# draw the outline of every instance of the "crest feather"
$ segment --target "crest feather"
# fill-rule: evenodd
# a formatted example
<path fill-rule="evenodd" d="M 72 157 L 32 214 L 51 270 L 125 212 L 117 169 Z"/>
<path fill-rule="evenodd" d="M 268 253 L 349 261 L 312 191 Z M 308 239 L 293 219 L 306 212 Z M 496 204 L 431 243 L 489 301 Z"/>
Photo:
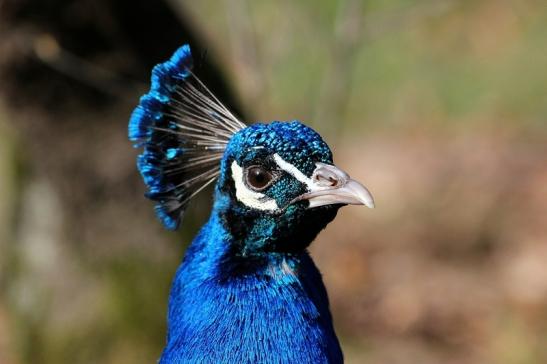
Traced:
<path fill-rule="evenodd" d="M 173 230 L 178 227 L 187 204 L 193 197 L 218 177 L 220 162 L 227 144 L 233 134 L 247 126 L 237 119 L 209 90 L 192 72 L 193 62 L 189 45 L 186 44 L 177 50 L 169 60 L 154 67 L 151 79 L 151 87 L 148 93 L 142 96 L 130 119 L 128 131 L 129 139 L 135 142 L 135 147 L 144 147 L 143 152 L 138 156 L 137 165 L 148 189 L 146 196 L 156 202 L 155 210 L 158 217 L 166 228 Z"/>

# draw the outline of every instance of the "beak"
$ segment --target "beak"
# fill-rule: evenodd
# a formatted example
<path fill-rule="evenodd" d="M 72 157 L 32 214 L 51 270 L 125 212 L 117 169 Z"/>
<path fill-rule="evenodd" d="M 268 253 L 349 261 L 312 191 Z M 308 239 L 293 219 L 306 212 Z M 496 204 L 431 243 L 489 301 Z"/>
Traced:
<path fill-rule="evenodd" d="M 375 208 L 374 200 L 372 195 L 365 186 L 355 180 L 351 179 L 347 173 L 332 165 L 321 163 L 316 163 L 316 168 L 311 178 L 311 182 L 308 185 L 310 191 L 296 198 L 297 201 L 304 200 L 309 200 L 309 208 L 311 208 L 325 205 L 338 204 L 364 205 L 370 208 Z"/>

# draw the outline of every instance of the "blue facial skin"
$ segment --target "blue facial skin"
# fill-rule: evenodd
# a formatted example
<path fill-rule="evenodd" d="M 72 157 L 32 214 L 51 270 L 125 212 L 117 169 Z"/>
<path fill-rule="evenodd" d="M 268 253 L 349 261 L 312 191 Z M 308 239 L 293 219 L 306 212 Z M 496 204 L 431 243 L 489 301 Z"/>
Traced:
<path fill-rule="evenodd" d="M 317 162 L 332 164 L 332 152 L 316 132 L 298 122 L 275 122 L 267 124 L 255 124 L 239 131 L 230 139 L 221 164 L 221 173 L 215 189 L 215 202 L 210 218 L 191 244 L 173 282 L 169 305 L 168 322 L 169 327 L 167 344 L 159 363 L 341 363 L 344 359 L 333 328 L 326 291 L 319 272 L 305 249 L 316 236 L 335 216 L 340 205 L 324 206 L 308 209 L 308 201 L 301 201 L 288 205 L 293 199 L 306 191 L 305 186 L 286 172 L 276 171 L 278 177 L 272 185 L 262 192 L 276 200 L 278 206 L 286 208 L 279 212 L 260 211 L 249 207 L 237 200 L 231 170 L 233 160 L 242 167 L 258 164 L 275 168 L 272 156 L 276 153 L 307 176 L 311 176 Z"/>

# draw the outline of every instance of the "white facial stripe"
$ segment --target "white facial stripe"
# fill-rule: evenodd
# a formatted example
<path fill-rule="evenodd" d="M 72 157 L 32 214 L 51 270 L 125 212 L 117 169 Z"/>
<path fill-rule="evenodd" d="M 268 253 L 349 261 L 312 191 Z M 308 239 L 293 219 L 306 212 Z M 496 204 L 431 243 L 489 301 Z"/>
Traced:
<path fill-rule="evenodd" d="M 310 178 L 304 175 L 300 170 L 290 163 L 281 158 L 278 154 L 274 154 L 274 159 L 278 166 L 282 169 L 307 186 L 309 192 L 313 192 L 317 191 L 330 189 L 332 187 L 326 186 L 322 186 L 317 184 Z"/>
<path fill-rule="evenodd" d="M 275 211 L 279 210 L 276 201 L 262 193 L 254 191 L 248 188 L 244 182 L 244 176 L 243 169 L 234 161 L 231 166 L 232 177 L 234 181 L 236 190 L 236 198 L 241 202 L 247 206 L 258 210 L 267 211 Z"/>
<path fill-rule="evenodd" d="M 303 183 L 311 190 L 314 185 L 312 180 L 306 176 L 299 170 L 293 165 L 283 159 L 282 159 L 277 153 L 273 155 L 275 161 L 280 168 L 285 171 L 291 175 L 299 181 Z"/>

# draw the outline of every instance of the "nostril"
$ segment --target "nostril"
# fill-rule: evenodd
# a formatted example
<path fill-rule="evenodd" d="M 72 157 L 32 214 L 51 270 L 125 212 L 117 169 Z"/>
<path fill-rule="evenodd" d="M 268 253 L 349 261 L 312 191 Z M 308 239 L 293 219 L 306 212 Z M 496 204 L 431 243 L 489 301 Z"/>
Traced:
<path fill-rule="evenodd" d="M 329 188 L 338 188 L 344 186 L 349 178 L 347 174 L 334 166 L 322 163 L 316 163 L 317 168 L 315 170 L 312 176 L 313 182 L 318 186 Z"/>
<path fill-rule="evenodd" d="M 327 171 L 322 171 L 313 175 L 313 178 L 315 182 L 319 185 L 329 187 L 335 187 L 339 185 L 340 184 L 340 180 L 334 174 L 330 173 Z"/>

